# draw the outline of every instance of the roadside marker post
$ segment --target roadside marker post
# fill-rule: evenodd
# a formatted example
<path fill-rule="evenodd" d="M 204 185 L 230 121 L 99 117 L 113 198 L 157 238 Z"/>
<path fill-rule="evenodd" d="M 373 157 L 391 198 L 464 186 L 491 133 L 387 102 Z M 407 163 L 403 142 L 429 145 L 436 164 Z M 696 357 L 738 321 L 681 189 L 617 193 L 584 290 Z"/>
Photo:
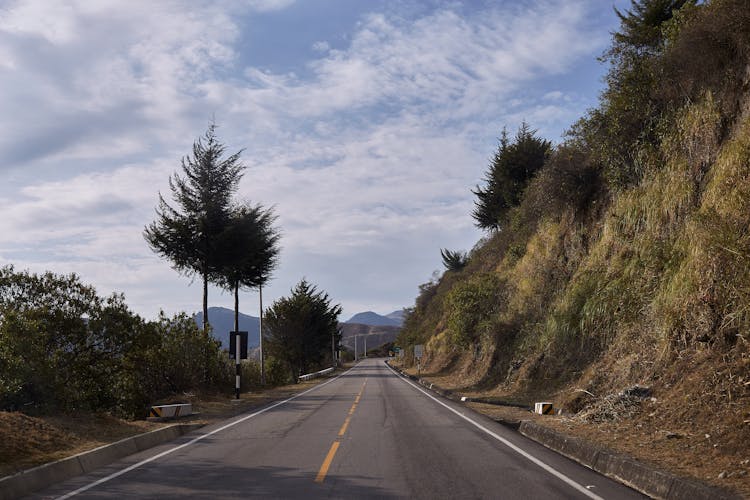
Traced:
<path fill-rule="evenodd" d="M 419 344 L 414 346 L 414 356 L 417 360 L 418 377 L 421 373 L 421 359 L 423 355 L 423 345 Z"/>
<path fill-rule="evenodd" d="M 241 367 L 241 359 L 248 359 L 248 331 L 232 331 L 230 334 L 230 351 L 229 353 L 230 359 L 235 359 L 236 372 L 235 387 L 235 399 L 239 399 L 240 395 Z"/>

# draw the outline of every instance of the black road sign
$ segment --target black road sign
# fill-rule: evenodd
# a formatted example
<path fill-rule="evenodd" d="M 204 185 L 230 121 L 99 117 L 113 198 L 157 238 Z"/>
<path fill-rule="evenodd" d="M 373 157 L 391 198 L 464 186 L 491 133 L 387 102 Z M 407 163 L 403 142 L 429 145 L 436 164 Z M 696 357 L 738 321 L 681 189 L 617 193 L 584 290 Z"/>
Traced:
<path fill-rule="evenodd" d="M 229 355 L 230 359 L 235 359 L 236 353 L 236 337 L 238 333 L 240 336 L 240 359 L 248 359 L 248 331 L 242 331 L 238 332 L 232 331 L 230 334 L 230 346 Z"/>

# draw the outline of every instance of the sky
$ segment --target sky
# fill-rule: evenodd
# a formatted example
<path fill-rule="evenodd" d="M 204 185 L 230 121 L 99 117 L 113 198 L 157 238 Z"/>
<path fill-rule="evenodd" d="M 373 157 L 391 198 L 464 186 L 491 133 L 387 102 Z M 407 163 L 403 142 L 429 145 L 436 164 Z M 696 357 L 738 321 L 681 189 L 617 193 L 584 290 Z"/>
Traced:
<path fill-rule="evenodd" d="M 606 67 L 598 61 L 618 23 L 612 7 L 627 8 L 627 0 L 477 0 L 473 1 L 305 0 L 124 1 L 120 0 L 0 0 L 0 264 L 34 272 L 76 273 L 102 295 L 121 291 L 132 309 L 149 320 L 160 313 L 195 312 L 201 308 L 201 281 L 180 275 L 148 248 L 141 231 L 154 219 L 159 192 L 170 201 L 168 181 L 212 120 L 229 153 L 241 150 L 246 168 L 237 199 L 273 207 L 282 236 L 280 264 L 262 295 L 266 307 L 305 278 L 343 306 L 342 320 L 364 310 L 384 314 L 413 305 L 419 286 L 442 269 L 440 249 L 470 250 L 484 234 L 472 224 L 473 188 L 481 182 L 503 126 L 513 133 L 523 121 L 556 144 L 577 118 L 596 105 Z M 240 297 L 240 311 L 258 316 L 258 293 L 250 290 Z M 211 287 L 208 305 L 233 307 L 232 294 Z"/>

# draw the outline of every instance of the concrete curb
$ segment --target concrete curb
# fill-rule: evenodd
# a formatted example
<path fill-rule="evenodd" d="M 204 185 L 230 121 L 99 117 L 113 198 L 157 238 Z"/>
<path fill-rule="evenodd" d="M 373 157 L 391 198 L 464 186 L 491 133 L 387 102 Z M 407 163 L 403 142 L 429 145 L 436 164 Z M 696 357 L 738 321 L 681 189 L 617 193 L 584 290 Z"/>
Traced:
<path fill-rule="evenodd" d="M 11 500 L 27 495 L 51 485 L 88 472 L 113 462 L 121 458 L 169 441 L 203 426 L 203 424 L 176 424 L 146 433 L 130 437 L 86 452 L 20 472 L 11 476 L 0 478 L 0 500 Z"/>
<path fill-rule="evenodd" d="M 628 456 L 590 443 L 580 438 L 568 436 L 529 420 L 517 421 L 499 421 L 499 423 L 515 429 L 528 438 L 599 473 L 616 480 L 650 497 L 668 500 L 742 500 L 741 496 L 716 487 L 683 478 L 668 472 L 655 469 Z M 397 368 L 392 367 L 403 376 L 411 379 L 428 389 L 456 402 L 480 401 L 469 397 L 464 401 L 449 391 L 444 390 L 415 376 L 408 374 Z"/>
<path fill-rule="evenodd" d="M 623 483 L 640 492 L 657 499 L 677 500 L 681 499 L 702 500 L 738 499 L 742 497 L 718 488 L 683 478 L 668 472 L 659 470 L 644 464 L 630 457 L 590 443 L 577 437 L 568 436 L 530 421 L 522 421 L 518 429 L 521 434 L 547 447 L 604 475 Z"/>

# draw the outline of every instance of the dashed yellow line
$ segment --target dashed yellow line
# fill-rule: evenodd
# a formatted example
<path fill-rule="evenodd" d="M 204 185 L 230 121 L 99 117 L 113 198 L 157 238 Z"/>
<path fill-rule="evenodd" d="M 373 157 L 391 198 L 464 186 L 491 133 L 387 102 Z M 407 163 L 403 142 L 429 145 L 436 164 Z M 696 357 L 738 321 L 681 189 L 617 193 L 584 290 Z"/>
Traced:
<path fill-rule="evenodd" d="M 350 416 L 348 417 L 347 417 L 344 423 L 339 431 L 338 436 L 342 438 L 345 433 L 351 418 Z"/>
<path fill-rule="evenodd" d="M 351 417 L 355 411 L 365 388 L 366 380 L 363 383 L 362 387 L 357 395 L 353 404 L 348 413 L 348 415 L 338 433 L 338 437 L 334 440 L 321 466 L 315 479 L 315 482 L 319 483 L 323 482 L 328 472 L 334 457 L 340 445 L 340 440 L 345 434 L 351 419 Z"/>
<path fill-rule="evenodd" d="M 338 449 L 340 442 L 337 440 L 333 442 L 331 447 L 316 477 L 315 482 L 322 483 L 329 469 L 333 459 Z"/>

